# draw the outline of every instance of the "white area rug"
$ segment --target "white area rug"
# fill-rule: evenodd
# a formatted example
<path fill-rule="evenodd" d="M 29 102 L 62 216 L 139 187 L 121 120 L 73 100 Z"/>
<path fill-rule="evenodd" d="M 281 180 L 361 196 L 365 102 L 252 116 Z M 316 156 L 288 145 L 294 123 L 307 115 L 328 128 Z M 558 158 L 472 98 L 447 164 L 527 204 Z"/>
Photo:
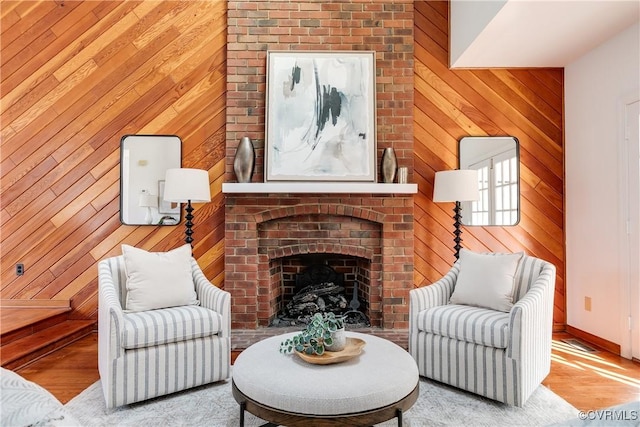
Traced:
<path fill-rule="evenodd" d="M 106 410 L 100 383 L 96 382 L 64 406 L 85 426 L 239 426 L 239 406 L 233 398 L 229 380 L 122 407 L 112 410 Z M 403 417 L 405 426 L 540 426 L 577 420 L 578 410 L 545 387 L 539 386 L 523 408 L 512 407 L 473 395 L 439 383 L 421 379 L 419 400 Z M 260 426 L 263 421 L 245 412 L 245 426 Z M 397 419 L 384 422 L 381 426 L 397 426 Z"/>

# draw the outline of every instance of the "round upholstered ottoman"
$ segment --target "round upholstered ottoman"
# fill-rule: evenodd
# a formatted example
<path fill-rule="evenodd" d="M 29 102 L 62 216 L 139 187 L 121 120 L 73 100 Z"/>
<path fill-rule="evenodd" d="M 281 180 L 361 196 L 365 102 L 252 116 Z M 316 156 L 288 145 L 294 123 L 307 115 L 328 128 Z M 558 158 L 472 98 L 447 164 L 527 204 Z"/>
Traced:
<path fill-rule="evenodd" d="M 368 426 L 397 417 L 399 426 L 402 422 L 402 413 L 414 404 L 418 396 L 419 375 L 415 361 L 405 350 L 392 342 L 372 335 L 348 332 L 346 337 L 359 338 L 366 343 L 360 355 L 340 363 L 324 365 L 310 364 L 294 354 L 281 354 L 278 349 L 283 340 L 296 334 L 292 333 L 269 338 L 254 344 L 240 354 L 233 365 L 233 396 L 241 407 L 241 425 L 243 425 L 245 410 L 267 421 L 285 426 L 338 425 Z"/>

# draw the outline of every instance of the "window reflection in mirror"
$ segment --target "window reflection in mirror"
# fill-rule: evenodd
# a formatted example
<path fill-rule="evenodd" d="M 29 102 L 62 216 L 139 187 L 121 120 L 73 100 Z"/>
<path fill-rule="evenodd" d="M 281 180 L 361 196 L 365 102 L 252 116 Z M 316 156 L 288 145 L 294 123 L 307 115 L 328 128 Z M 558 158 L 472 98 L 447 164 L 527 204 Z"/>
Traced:
<path fill-rule="evenodd" d="M 181 141 L 178 136 L 168 135 L 125 135 L 121 140 L 121 164 L 120 219 L 123 224 L 130 225 L 174 225 L 180 223 L 180 204 L 165 202 L 162 197 L 164 188 L 165 173 L 168 168 L 181 168 Z"/>
<path fill-rule="evenodd" d="M 519 221 L 520 216 L 519 207 L 519 141 L 514 137 L 463 137 L 459 143 L 459 153 L 460 169 L 473 169 L 478 171 L 478 186 L 480 193 L 480 200 L 471 202 L 462 202 L 462 221 L 463 225 L 486 226 L 505 226 L 516 225 Z"/>

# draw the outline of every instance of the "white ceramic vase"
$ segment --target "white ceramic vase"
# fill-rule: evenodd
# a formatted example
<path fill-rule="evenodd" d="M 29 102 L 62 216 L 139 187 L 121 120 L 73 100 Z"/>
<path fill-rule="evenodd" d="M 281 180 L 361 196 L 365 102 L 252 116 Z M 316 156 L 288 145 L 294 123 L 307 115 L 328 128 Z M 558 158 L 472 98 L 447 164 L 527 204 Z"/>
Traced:
<path fill-rule="evenodd" d="M 346 338 L 345 329 L 341 328 L 332 333 L 333 344 L 330 346 L 325 346 L 325 350 L 328 351 L 335 352 L 344 350 L 346 346 Z"/>

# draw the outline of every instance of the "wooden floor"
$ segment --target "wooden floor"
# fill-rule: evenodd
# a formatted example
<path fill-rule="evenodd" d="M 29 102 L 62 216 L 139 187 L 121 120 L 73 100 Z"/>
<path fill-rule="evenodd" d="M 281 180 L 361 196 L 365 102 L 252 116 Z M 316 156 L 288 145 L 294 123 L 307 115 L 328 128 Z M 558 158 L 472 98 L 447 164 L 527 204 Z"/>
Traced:
<path fill-rule="evenodd" d="M 566 344 L 561 340 L 574 337 L 566 333 L 555 333 L 552 345 L 552 359 L 551 372 L 542 383 L 577 408 L 584 411 L 602 409 L 612 406 L 633 401 L 640 401 L 640 363 L 634 362 L 603 350 L 598 350 L 590 353 L 578 350 Z"/>
<path fill-rule="evenodd" d="M 551 374 L 542 383 L 580 410 L 595 410 L 640 399 L 640 364 L 628 360 L 602 350 L 590 353 L 579 351 L 560 340 L 573 337 L 565 333 L 554 333 Z M 35 362 L 16 371 L 22 376 L 43 386 L 64 403 L 68 401 L 99 379 L 97 367 L 97 334 L 92 334 Z"/>

